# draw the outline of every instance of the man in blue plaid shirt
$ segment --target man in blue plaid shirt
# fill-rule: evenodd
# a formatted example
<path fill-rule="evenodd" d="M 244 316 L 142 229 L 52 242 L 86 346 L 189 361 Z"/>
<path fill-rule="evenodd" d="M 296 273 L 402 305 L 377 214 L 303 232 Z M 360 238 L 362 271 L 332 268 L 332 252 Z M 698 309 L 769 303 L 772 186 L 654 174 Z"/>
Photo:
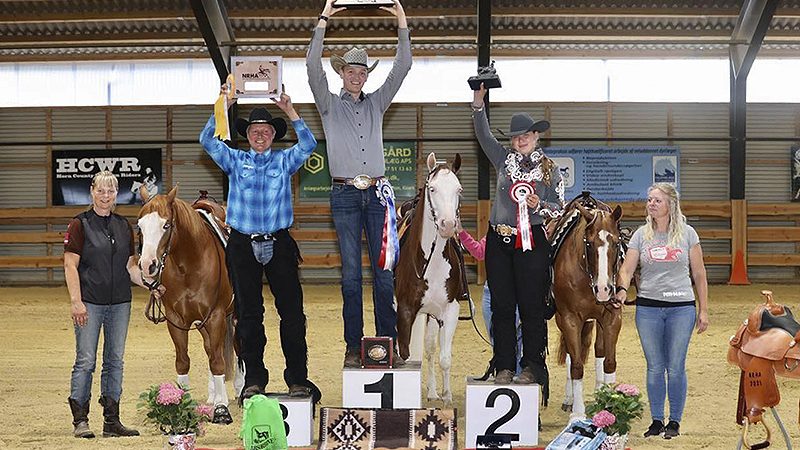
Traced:
<path fill-rule="evenodd" d="M 249 141 L 250 151 L 243 151 L 231 148 L 215 137 L 215 119 L 213 114 L 200 135 L 200 142 L 208 154 L 230 179 L 226 222 L 232 229 L 226 252 L 226 261 L 236 301 L 237 335 L 241 357 L 245 367 L 245 388 L 256 386 L 263 390 L 270 379 L 263 360 L 266 338 L 263 321 L 262 273 L 266 274 L 280 320 L 280 338 L 286 365 L 284 376 L 291 396 L 313 396 L 316 402 L 321 396 L 320 390 L 308 379 L 307 360 L 306 319 L 303 309 L 303 294 L 298 275 L 298 265 L 301 258 L 297 244 L 288 231 L 293 222 L 291 178 L 316 147 L 316 139 L 293 107 L 290 97 L 284 93 L 279 100 L 273 100 L 290 119 L 299 142 L 288 149 L 271 149 L 272 143 L 286 134 L 287 125 L 283 118 L 273 118 L 265 108 L 256 108 L 250 113 L 249 120 L 237 119 L 236 130 Z M 227 86 L 223 85 L 221 94 L 227 96 Z"/>

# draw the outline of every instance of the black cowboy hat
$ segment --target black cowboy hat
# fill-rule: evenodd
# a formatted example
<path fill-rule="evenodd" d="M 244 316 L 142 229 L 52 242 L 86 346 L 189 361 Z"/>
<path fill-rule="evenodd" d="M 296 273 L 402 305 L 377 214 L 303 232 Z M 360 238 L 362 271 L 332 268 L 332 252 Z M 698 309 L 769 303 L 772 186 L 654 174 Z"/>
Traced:
<path fill-rule="evenodd" d="M 535 121 L 528 113 L 520 112 L 513 115 L 510 122 L 509 132 L 507 136 L 512 137 L 524 134 L 530 131 L 537 131 L 541 133 L 544 132 L 550 128 L 550 124 L 548 121 L 544 120 Z"/>
<path fill-rule="evenodd" d="M 249 116 L 249 120 L 245 120 L 241 118 L 237 118 L 235 123 L 238 133 L 247 139 L 247 129 L 251 124 L 264 123 L 271 125 L 275 131 L 275 135 L 273 140 L 278 140 L 284 136 L 287 130 L 287 125 L 284 119 L 279 117 L 273 118 L 269 111 L 265 108 L 259 107 L 252 110 Z"/>

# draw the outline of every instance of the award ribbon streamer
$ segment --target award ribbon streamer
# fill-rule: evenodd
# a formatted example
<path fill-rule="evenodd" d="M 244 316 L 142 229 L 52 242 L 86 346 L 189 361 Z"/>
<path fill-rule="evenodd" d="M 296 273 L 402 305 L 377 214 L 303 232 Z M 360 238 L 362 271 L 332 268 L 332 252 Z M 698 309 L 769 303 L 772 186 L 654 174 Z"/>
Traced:
<path fill-rule="evenodd" d="M 214 105 L 215 129 L 214 137 L 218 137 L 224 141 L 229 141 L 231 137 L 230 129 L 227 112 L 228 108 L 228 100 L 233 99 L 234 85 L 234 78 L 232 74 L 229 74 L 226 80 L 226 84 L 228 85 L 228 96 L 221 94 Z"/>
<path fill-rule="evenodd" d="M 533 242 L 526 198 L 530 194 L 534 193 L 534 185 L 528 182 L 522 181 L 517 181 L 509 188 L 509 194 L 513 200 L 517 203 L 518 208 L 517 215 L 517 237 L 515 241 L 515 248 L 521 248 L 525 251 L 532 250 L 535 244 Z"/>
<path fill-rule="evenodd" d="M 378 265 L 385 270 L 393 270 L 394 266 L 396 265 L 399 253 L 399 244 L 397 232 L 397 222 L 396 211 L 394 203 L 395 197 L 393 189 L 390 183 L 385 177 L 378 181 L 376 194 L 386 209 L 385 213 L 383 235 L 380 255 Z"/>

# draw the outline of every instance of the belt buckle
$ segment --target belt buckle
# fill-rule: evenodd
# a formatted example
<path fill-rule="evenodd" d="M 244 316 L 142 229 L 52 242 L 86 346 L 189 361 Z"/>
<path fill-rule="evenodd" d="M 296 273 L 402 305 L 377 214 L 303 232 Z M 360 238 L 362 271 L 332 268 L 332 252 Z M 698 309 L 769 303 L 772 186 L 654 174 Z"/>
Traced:
<path fill-rule="evenodd" d="M 504 224 L 500 224 L 496 225 L 496 230 L 501 236 L 508 237 L 512 236 L 513 232 L 512 227 L 508 225 Z"/>
<path fill-rule="evenodd" d="M 353 186 L 360 190 L 364 190 L 370 187 L 372 183 L 372 178 L 365 174 L 361 174 L 353 177 Z"/>

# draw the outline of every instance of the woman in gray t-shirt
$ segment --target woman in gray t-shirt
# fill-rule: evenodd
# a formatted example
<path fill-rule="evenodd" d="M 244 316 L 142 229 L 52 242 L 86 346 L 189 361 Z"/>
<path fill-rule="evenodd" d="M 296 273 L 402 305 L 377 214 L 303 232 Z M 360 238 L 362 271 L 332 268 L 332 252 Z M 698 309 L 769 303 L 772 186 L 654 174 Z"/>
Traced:
<path fill-rule="evenodd" d="M 681 211 L 678 193 L 671 184 L 657 183 L 648 189 L 646 223 L 634 233 L 618 276 L 617 300 L 625 301 L 632 276 L 638 265 L 641 271 L 636 303 L 636 325 L 647 363 L 647 392 L 653 421 L 644 437 L 663 435 L 666 440 L 678 435 L 687 392 L 687 380 L 685 362 L 692 331 L 696 327 L 699 334 L 708 328 L 707 280 L 699 238 L 694 228 L 688 225 Z M 664 426 L 664 407 L 667 394 L 669 398 L 669 422 Z M 692 288 L 692 279 L 696 289 L 696 295 Z"/>

